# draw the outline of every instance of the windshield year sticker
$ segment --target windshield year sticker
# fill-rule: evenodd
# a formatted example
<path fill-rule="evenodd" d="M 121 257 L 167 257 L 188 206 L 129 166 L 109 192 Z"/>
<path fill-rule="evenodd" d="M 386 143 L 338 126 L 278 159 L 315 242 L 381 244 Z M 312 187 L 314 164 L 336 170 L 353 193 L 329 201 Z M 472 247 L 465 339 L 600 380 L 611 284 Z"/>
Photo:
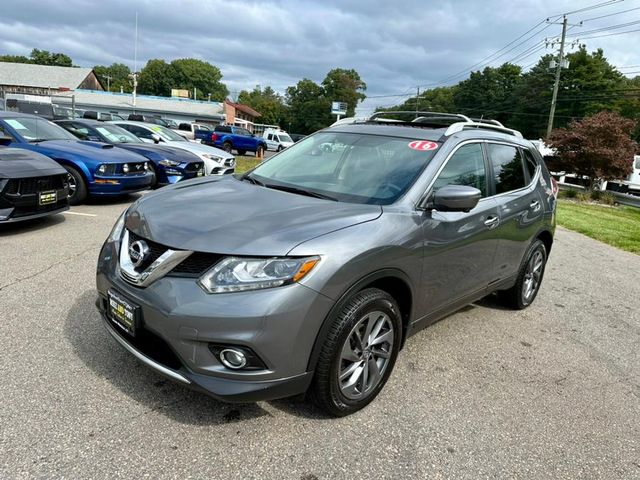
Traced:
<path fill-rule="evenodd" d="M 408 146 L 409 148 L 420 151 L 425 151 L 434 150 L 438 148 L 438 144 L 434 142 L 430 141 L 423 141 L 417 140 L 409 143 Z"/>

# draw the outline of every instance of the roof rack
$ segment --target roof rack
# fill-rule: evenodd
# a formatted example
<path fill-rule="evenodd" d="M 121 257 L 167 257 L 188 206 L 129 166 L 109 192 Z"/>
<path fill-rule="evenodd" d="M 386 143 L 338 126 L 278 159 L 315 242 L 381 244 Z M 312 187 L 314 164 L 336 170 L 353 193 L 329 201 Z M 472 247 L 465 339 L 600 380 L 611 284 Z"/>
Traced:
<path fill-rule="evenodd" d="M 464 130 L 467 129 L 488 129 L 512 135 L 518 138 L 523 138 L 522 134 L 518 131 L 503 126 L 490 123 L 486 123 L 486 121 L 478 122 L 471 121 L 469 122 L 458 122 L 451 125 L 447 128 L 443 136 L 449 136 Z"/>
<path fill-rule="evenodd" d="M 481 117 L 479 118 L 471 118 L 471 121 L 475 122 L 491 124 L 496 125 L 501 127 L 505 126 L 500 122 L 494 119 L 483 118 Z"/>
<path fill-rule="evenodd" d="M 465 115 L 459 114 L 439 112 L 423 111 L 377 111 L 369 117 L 368 121 L 388 121 L 393 119 L 380 118 L 385 115 L 396 115 L 400 114 L 407 115 L 413 115 L 416 117 L 410 123 L 428 123 L 433 120 L 445 119 L 456 120 L 462 120 L 466 122 L 472 121 L 471 119 Z"/>

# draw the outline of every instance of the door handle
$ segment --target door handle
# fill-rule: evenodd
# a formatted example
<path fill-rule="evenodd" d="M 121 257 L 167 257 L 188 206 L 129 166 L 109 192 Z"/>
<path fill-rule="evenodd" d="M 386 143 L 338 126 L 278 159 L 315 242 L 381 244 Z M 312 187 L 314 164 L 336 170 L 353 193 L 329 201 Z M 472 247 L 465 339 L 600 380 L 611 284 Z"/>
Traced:
<path fill-rule="evenodd" d="M 530 207 L 531 209 L 532 207 L 533 211 L 538 211 L 540 208 L 540 202 L 537 200 L 535 200 L 531 202 Z"/>
<path fill-rule="evenodd" d="M 485 226 L 489 228 L 494 228 L 498 225 L 500 221 L 498 216 L 493 216 L 494 215 L 487 217 L 487 218 L 484 222 Z"/>

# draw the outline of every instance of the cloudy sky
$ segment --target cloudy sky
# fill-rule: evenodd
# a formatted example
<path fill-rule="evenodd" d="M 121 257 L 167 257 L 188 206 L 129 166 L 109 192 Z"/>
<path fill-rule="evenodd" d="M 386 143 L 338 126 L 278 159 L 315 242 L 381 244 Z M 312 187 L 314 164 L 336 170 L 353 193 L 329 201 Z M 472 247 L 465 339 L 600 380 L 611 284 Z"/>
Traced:
<path fill-rule="evenodd" d="M 367 84 L 369 99 L 358 109 L 364 114 L 378 105 L 396 104 L 404 98 L 387 96 L 414 93 L 415 88 L 453 83 L 464 78 L 470 68 L 512 61 L 526 67 L 552 49 L 544 47 L 544 38 L 558 36 L 562 27 L 543 23 L 546 18 L 591 7 L 607 0 L 409 0 L 390 2 L 367 0 L 274 0 L 252 1 L 230 0 L 167 1 L 121 0 L 47 0 L 3 0 L 0 21 L 0 54 L 28 54 L 32 48 L 67 53 L 80 66 L 121 62 L 134 68 L 134 23 L 137 10 L 139 19 L 138 66 L 151 58 L 174 59 L 194 56 L 219 66 L 230 91 L 235 92 L 257 85 L 270 85 L 280 92 L 304 77 L 320 82 L 332 67 L 356 68 Z M 584 23 L 569 29 L 569 40 L 579 39 L 590 49 L 603 48 L 608 58 L 624 72 L 640 72 L 640 0 L 611 0 L 607 6 L 570 13 L 570 24 Z M 507 45 L 533 28 L 530 32 L 501 51 Z M 496 51 L 501 52 L 482 62 Z"/>

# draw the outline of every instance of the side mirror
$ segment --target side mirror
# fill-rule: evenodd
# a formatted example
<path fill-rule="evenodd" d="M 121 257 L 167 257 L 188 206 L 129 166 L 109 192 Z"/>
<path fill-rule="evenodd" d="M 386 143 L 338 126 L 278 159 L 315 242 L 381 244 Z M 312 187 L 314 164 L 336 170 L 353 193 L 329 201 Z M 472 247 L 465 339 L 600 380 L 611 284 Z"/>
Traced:
<path fill-rule="evenodd" d="M 160 143 L 161 139 L 161 138 L 157 133 L 156 135 L 155 133 L 151 135 L 153 142 L 157 144 Z"/>
<path fill-rule="evenodd" d="M 447 185 L 437 190 L 433 196 L 429 206 L 439 211 L 460 212 L 467 212 L 473 209 L 478 203 L 481 197 L 481 191 L 474 187 L 459 185 Z"/>

